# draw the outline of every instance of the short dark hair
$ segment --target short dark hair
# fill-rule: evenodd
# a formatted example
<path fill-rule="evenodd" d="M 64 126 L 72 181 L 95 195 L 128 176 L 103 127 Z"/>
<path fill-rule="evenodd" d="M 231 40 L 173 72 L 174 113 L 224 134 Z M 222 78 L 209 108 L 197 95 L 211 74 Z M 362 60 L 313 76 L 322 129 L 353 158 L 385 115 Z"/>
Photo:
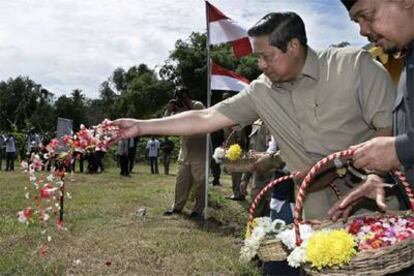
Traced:
<path fill-rule="evenodd" d="M 191 98 L 190 92 L 189 91 L 186 87 L 182 86 L 181 86 L 177 88 L 175 92 L 175 96 L 176 98 L 180 98 L 184 96 L 185 95 Z"/>
<path fill-rule="evenodd" d="M 359 0 L 341 0 L 341 1 L 348 11 L 352 8 L 352 6 Z"/>
<path fill-rule="evenodd" d="M 300 16 L 293 12 L 274 12 L 266 15 L 253 26 L 253 27 L 248 30 L 248 35 L 252 37 L 256 37 L 266 35 L 270 35 L 269 43 L 273 46 L 278 48 L 284 52 L 286 52 L 288 43 L 294 38 L 298 39 L 302 46 L 307 46 L 307 39 L 305 27 L 304 23 Z"/>

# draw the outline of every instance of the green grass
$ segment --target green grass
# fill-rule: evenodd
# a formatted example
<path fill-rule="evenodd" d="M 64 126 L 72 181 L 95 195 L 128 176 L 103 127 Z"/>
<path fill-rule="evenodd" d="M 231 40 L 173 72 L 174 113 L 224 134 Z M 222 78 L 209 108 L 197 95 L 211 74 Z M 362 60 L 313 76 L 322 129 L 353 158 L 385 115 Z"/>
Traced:
<path fill-rule="evenodd" d="M 225 200 L 223 196 L 231 194 L 229 177 L 225 177 L 223 181 L 224 187 L 210 187 L 209 196 L 209 220 L 203 223 L 189 220 L 184 216 L 163 217 L 161 213 L 171 206 L 173 200 L 175 176 L 151 175 L 148 166 L 140 164 L 130 178 L 120 178 L 118 169 L 112 168 L 99 175 L 77 174 L 67 177 L 66 186 L 73 198 L 65 200 L 65 225 L 68 230 L 58 234 L 52 227 L 47 228 L 53 233 L 53 240 L 49 243 L 41 233 L 41 227 L 35 224 L 27 226 L 19 223 L 16 218 L 16 212 L 24 208 L 27 204 L 24 198 L 24 187 L 29 185 L 27 176 L 21 172 L 0 172 L 0 275 L 196 275 L 259 275 L 260 271 L 252 265 L 239 264 L 238 258 L 247 216 L 246 205 Z M 42 257 L 37 252 L 42 243 L 48 245 L 48 253 Z M 146 216 L 136 215 L 139 208 L 146 208 Z M 193 207 L 190 201 L 187 208 Z M 187 215 L 191 209 L 185 209 Z"/>

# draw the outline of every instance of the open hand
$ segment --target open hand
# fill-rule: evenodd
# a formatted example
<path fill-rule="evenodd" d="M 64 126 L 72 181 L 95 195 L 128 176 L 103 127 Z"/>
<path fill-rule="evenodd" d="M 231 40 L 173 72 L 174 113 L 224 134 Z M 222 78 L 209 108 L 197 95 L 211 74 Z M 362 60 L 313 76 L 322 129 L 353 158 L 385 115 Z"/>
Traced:
<path fill-rule="evenodd" d="M 335 204 L 328 212 L 329 217 L 334 221 L 338 220 L 340 218 L 347 219 L 351 211 L 354 206 L 365 198 L 367 198 L 375 200 L 378 206 L 381 211 L 385 211 L 387 209 L 387 205 L 385 203 L 385 193 L 384 188 L 390 184 L 385 184 L 379 176 L 375 175 L 368 175 L 367 179 L 364 183 L 359 186 L 355 188 L 344 197 Z"/>

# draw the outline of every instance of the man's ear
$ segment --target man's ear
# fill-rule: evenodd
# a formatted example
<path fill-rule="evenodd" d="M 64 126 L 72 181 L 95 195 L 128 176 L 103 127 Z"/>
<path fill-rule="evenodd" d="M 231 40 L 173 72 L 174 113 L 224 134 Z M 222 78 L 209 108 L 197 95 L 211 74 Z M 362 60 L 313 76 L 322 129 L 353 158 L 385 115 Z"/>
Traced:
<path fill-rule="evenodd" d="M 298 39 L 296 38 L 294 38 L 290 40 L 287 46 L 287 52 L 288 54 L 293 56 L 297 56 L 300 50 L 301 45 Z"/>

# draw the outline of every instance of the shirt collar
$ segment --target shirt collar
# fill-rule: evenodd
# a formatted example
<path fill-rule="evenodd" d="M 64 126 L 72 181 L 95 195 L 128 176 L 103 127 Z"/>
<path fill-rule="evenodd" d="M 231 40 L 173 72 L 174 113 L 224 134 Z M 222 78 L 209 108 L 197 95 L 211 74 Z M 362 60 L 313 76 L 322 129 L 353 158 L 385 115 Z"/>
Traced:
<path fill-rule="evenodd" d="M 305 62 L 305 64 L 302 70 L 301 75 L 312 78 L 316 81 L 319 79 L 319 61 L 317 55 L 317 54 L 312 48 L 308 47 L 307 50 L 307 56 Z"/>

